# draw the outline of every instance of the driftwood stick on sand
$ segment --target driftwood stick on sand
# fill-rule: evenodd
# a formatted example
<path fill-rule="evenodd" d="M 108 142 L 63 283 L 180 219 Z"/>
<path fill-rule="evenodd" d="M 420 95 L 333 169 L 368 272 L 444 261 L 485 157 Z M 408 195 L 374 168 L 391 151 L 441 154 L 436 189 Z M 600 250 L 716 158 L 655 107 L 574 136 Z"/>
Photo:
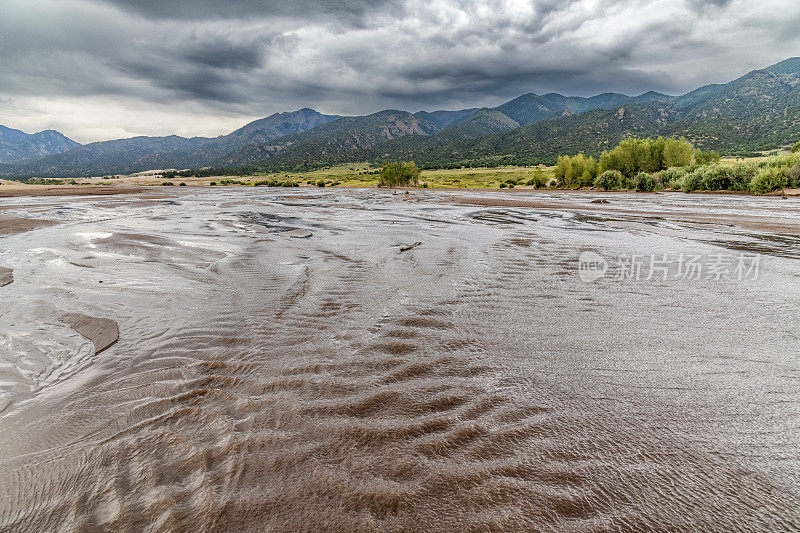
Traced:
<path fill-rule="evenodd" d="M 410 245 L 402 246 L 401 245 L 400 252 L 403 252 L 411 250 L 422 244 L 422 242 L 416 242 Z"/>
<path fill-rule="evenodd" d="M 95 354 L 98 354 L 118 341 L 118 326 L 116 322 L 110 319 L 94 317 L 78 313 L 70 313 L 62 316 L 60 320 L 68 325 L 78 333 L 92 342 L 95 348 Z"/>
<path fill-rule="evenodd" d="M 14 281 L 13 274 L 13 269 L 5 267 L 0 267 L 0 288 L 11 283 Z"/>

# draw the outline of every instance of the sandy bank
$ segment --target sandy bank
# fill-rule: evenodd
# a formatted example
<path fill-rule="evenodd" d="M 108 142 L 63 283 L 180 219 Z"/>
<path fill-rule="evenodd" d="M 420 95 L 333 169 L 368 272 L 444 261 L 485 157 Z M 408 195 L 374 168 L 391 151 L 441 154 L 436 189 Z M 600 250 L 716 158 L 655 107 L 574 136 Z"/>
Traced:
<path fill-rule="evenodd" d="M 49 220 L 12 217 L 0 217 L 0 236 L 13 235 L 26 232 L 35 229 L 43 227 L 48 227 L 57 224 L 57 222 Z"/>
<path fill-rule="evenodd" d="M 2 180 L 0 187 L 0 197 L 45 196 L 79 196 L 104 195 L 127 194 L 140 192 L 144 189 L 140 187 L 109 186 L 105 185 L 31 185 L 13 181 Z"/>
<path fill-rule="evenodd" d="M 0 288 L 13 282 L 14 278 L 13 277 L 13 269 L 5 267 L 0 267 Z"/>
<path fill-rule="evenodd" d="M 94 344 L 96 355 L 115 343 L 118 339 L 118 326 L 116 322 L 109 319 L 94 317 L 78 313 L 71 313 L 62 316 L 60 320 L 68 325 L 74 330 Z"/>

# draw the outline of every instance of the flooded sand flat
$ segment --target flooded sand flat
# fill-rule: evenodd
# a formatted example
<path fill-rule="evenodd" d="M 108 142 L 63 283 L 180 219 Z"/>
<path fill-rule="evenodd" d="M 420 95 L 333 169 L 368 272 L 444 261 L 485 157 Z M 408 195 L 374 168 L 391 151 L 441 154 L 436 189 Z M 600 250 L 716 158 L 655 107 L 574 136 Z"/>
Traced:
<path fill-rule="evenodd" d="M 52 220 L 55 224 L 0 238 L 0 265 L 13 269 L 14 282 L 0 288 L 0 531 L 62 530 L 207 531 L 573 531 L 642 530 L 771 531 L 800 529 L 800 242 L 789 229 L 800 221 L 800 200 L 732 196 L 594 194 L 582 200 L 567 194 L 418 191 L 408 195 L 379 190 L 300 190 L 222 188 L 108 197 L 9 199 L 3 216 Z M 703 261 L 759 257 L 757 276 L 680 276 L 680 254 Z M 77 315 L 112 321 L 119 327 L 117 342 L 96 355 L 94 344 L 58 318 Z M 584 251 L 605 259 L 609 270 L 590 282 L 580 278 L 578 261 Z M 671 261 L 663 275 L 634 276 L 623 260 L 639 256 L 647 272 L 653 257 Z M 516 206 L 486 200 L 514 198 Z M 608 198 L 601 210 L 591 199 Z"/>

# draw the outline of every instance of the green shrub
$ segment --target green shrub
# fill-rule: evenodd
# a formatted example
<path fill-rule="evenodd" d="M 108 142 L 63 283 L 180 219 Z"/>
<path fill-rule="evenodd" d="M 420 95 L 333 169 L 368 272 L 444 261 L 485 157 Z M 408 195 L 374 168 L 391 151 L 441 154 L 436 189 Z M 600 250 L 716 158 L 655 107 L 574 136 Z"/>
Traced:
<path fill-rule="evenodd" d="M 759 171 L 750 183 L 750 189 L 756 193 L 761 194 L 773 191 L 785 187 L 788 180 L 783 170 L 776 167 L 765 167 Z"/>
<path fill-rule="evenodd" d="M 731 182 L 730 174 L 731 168 L 717 164 L 706 167 L 702 170 L 702 177 L 701 188 L 705 190 L 724 190 L 729 189 Z"/>
<path fill-rule="evenodd" d="M 791 152 L 796 153 L 800 153 L 800 141 L 799 141 L 792 147 Z"/>
<path fill-rule="evenodd" d="M 174 186 L 174 183 L 167 181 L 161 183 L 162 186 Z"/>
<path fill-rule="evenodd" d="M 403 186 L 417 186 L 421 171 L 414 162 L 405 162 L 403 163 L 383 163 L 380 168 L 380 175 L 379 186 L 386 186 L 390 187 Z"/>
<path fill-rule="evenodd" d="M 180 182 L 179 186 L 180 186 L 184 187 L 188 185 L 184 182 Z"/>
<path fill-rule="evenodd" d="M 316 183 L 317 187 L 325 187 L 326 183 L 324 180 L 318 180 Z"/>
<path fill-rule="evenodd" d="M 299 187 L 299 182 L 291 181 L 289 180 L 281 181 L 273 179 L 267 180 L 260 180 L 253 183 L 252 185 L 257 187 L 261 186 L 274 187 Z M 245 183 L 232 180 L 226 180 L 239 185 Z M 227 181 L 223 180 L 222 182 L 223 184 Z"/>
<path fill-rule="evenodd" d="M 668 188 L 673 189 L 682 189 L 682 181 L 686 173 L 686 169 L 672 167 L 653 174 L 652 175 L 654 179 L 656 189 Z"/>
<path fill-rule="evenodd" d="M 674 190 L 678 190 L 683 188 L 683 183 L 685 176 L 686 175 L 682 175 L 681 177 L 671 180 L 670 181 L 666 183 L 666 188 Z"/>
<path fill-rule="evenodd" d="M 655 189 L 655 181 L 651 174 L 645 172 L 641 172 L 637 174 L 633 181 L 633 187 L 636 191 L 643 192 L 653 192 Z"/>
<path fill-rule="evenodd" d="M 800 163 L 791 168 L 786 172 L 787 180 L 787 187 L 792 188 L 796 188 L 800 187 Z"/>
<path fill-rule="evenodd" d="M 751 180 L 755 177 L 757 170 L 755 166 L 742 163 L 738 163 L 730 168 L 730 181 L 729 186 L 730 190 L 745 191 L 749 190 Z"/>
<path fill-rule="evenodd" d="M 499 185 L 499 188 L 504 189 L 502 188 L 507 188 L 508 186 L 505 182 L 501 182 Z"/>
<path fill-rule="evenodd" d="M 533 173 L 533 177 L 526 182 L 527 185 L 536 187 L 537 188 L 541 188 L 546 187 L 548 179 L 546 174 L 541 168 L 537 168 Z"/>
<path fill-rule="evenodd" d="M 211 181 L 209 185 L 211 186 L 215 186 L 218 184 L 214 181 Z"/>
<path fill-rule="evenodd" d="M 685 192 L 690 192 L 698 190 L 702 190 L 704 174 L 702 168 L 696 168 L 685 175 L 682 181 L 682 190 Z"/>
<path fill-rule="evenodd" d="M 604 190 L 617 190 L 625 188 L 626 182 L 625 178 L 621 172 L 617 170 L 606 170 L 595 179 L 594 184 L 595 186 Z"/>

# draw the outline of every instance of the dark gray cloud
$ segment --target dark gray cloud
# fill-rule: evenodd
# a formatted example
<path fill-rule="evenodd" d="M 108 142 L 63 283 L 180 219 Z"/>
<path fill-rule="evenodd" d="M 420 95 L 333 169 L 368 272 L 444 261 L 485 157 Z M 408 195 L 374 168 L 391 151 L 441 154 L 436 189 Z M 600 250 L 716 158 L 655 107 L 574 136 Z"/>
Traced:
<path fill-rule="evenodd" d="M 235 0 L 3 0 L 0 4 L 0 46 L 4 62 L 0 74 L 0 123 L 30 129 L 57 128 L 81 140 L 125 134 L 159 134 L 174 131 L 184 134 L 216 135 L 252 118 L 306 106 L 334 114 L 366 113 L 389 107 L 413 110 L 493 105 L 527 92 L 587 95 L 611 90 L 631 94 L 652 90 L 679 93 L 706 83 L 723 81 L 800 53 L 800 5 L 794 0 L 304 0 Z"/>
<path fill-rule="evenodd" d="M 264 51 L 261 43 L 234 43 L 221 39 L 202 41 L 195 43 L 189 42 L 182 57 L 190 64 L 201 67 L 209 67 L 217 69 L 252 70 L 262 66 L 262 60 Z"/>
<path fill-rule="evenodd" d="M 185 20 L 212 20 L 254 18 L 301 18 L 310 19 L 327 18 L 356 21 L 382 10 L 402 8 L 402 3 L 398 0 L 230 0 L 223 1 L 218 0 L 92 0 L 98 3 L 116 6 L 128 12 L 152 19 Z"/>
<path fill-rule="evenodd" d="M 689 6 L 696 10 L 701 11 L 708 11 L 712 10 L 725 8 L 729 6 L 734 0 L 689 0 Z"/>

